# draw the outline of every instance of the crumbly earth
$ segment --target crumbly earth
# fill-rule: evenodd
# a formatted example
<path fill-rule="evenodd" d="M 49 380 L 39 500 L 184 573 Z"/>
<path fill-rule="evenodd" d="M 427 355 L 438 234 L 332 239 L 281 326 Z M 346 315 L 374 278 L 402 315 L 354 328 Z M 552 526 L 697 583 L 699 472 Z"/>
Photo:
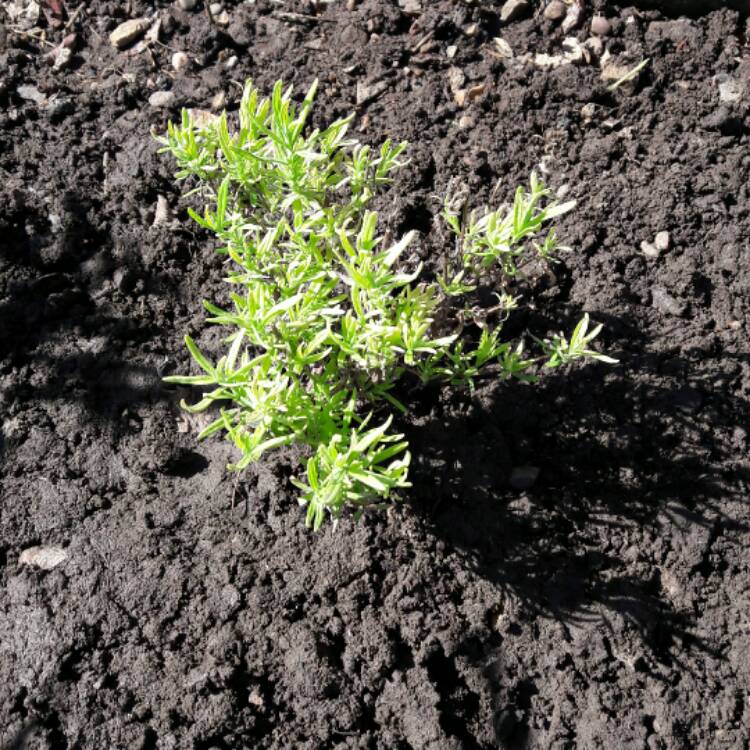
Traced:
<path fill-rule="evenodd" d="M 226 18 L 166 2 L 41 2 L 43 37 L 6 16 L 0 32 L 0 739 L 3 748 L 338 748 L 450 749 L 747 748 L 750 735 L 750 556 L 748 552 L 750 251 L 750 54 L 740 13 L 725 8 L 686 19 L 600 0 L 587 3 L 578 27 L 565 32 L 534 3 L 508 24 L 500 23 L 500 4 L 417 0 L 225 3 Z M 579 207 L 559 222 L 559 235 L 572 250 L 558 267 L 528 284 L 532 306 L 513 333 L 568 327 L 584 310 L 607 327 L 601 344 L 622 362 L 549 373 L 538 386 L 488 381 L 473 395 L 446 390 L 407 393 L 413 412 L 403 423 L 415 452 L 414 487 L 390 511 L 309 533 L 288 482 L 295 456 L 280 452 L 236 480 L 224 470 L 233 450 L 219 439 L 196 444 L 196 422 L 179 413 L 181 392 L 161 385 L 162 375 L 190 370 L 181 337 L 191 332 L 210 352 L 220 333 L 205 326 L 200 298 L 224 301 L 228 292 L 209 238 L 189 223 L 170 162 L 149 137 L 184 106 L 210 109 L 222 91 L 231 109 L 247 76 L 267 91 L 279 77 L 301 90 L 320 77 L 317 124 L 356 109 L 355 135 L 365 141 L 409 139 L 412 160 L 379 205 L 391 231 L 420 230 L 419 251 L 433 268 L 450 246 L 435 217 L 450 182 L 466 184 L 477 201 L 507 198 L 535 169 Z M 583 62 L 546 67 L 533 63 L 534 54 L 560 55 L 565 36 L 587 41 L 593 13 L 605 15 L 611 26 Z M 154 12 L 162 19 L 159 42 L 117 51 L 108 36 L 119 23 Z M 640 76 L 612 91 L 600 75 L 602 50 L 626 70 L 649 58 Z M 47 56 L 71 31 L 76 33 L 71 60 L 56 71 Z M 461 78 L 455 67 L 475 93 L 462 109 L 450 88 Z M 33 547 L 62 547 L 41 567 Z M 188 54 L 188 66 L 175 73 L 170 61 L 177 50 Z M 670 233 L 666 250 L 653 246 L 658 232 Z"/>

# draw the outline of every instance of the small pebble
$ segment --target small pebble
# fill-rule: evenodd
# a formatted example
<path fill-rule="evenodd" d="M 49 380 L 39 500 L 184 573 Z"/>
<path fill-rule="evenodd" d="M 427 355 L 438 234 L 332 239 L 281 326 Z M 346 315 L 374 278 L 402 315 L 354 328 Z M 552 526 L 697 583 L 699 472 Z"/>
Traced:
<path fill-rule="evenodd" d="M 118 49 L 123 49 L 141 37 L 149 27 L 150 23 L 145 19 L 141 18 L 139 19 L 132 19 L 125 22 L 116 27 L 111 33 L 109 38 L 112 45 Z"/>
<path fill-rule="evenodd" d="M 670 233 L 667 231 L 660 231 L 655 235 L 654 244 L 657 250 L 661 251 L 665 251 L 669 249 L 671 241 Z"/>
<path fill-rule="evenodd" d="M 500 20 L 504 23 L 510 23 L 521 18 L 525 14 L 529 11 L 530 7 L 528 0 L 507 0 L 502 7 L 500 14 Z"/>
<path fill-rule="evenodd" d="M 585 122 L 590 122 L 593 118 L 595 114 L 596 110 L 596 103 L 587 103 L 582 107 L 580 111 L 581 117 Z"/>
<path fill-rule="evenodd" d="M 175 71 L 180 71 L 186 68 L 189 64 L 189 60 L 188 56 L 185 52 L 179 51 L 173 54 L 171 61 L 172 66 Z"/>
<path fill-rule="evenodd" d="M 660 312 L 677 317 L 684 315 L 687 309 L 686 304 L 678 300 L 673 296 L 663 287 L 658 285 L 651 288 L 652 300 L 652 306 Z"/>
<path fill-rule="evenodd" d="M 567 10 L 566 4 L 560 0 L 552 0 L 545 9 L 543 15 L 547 20 L 558 21 L 565 17 Z"/>
<path fill-rule="evenodd" d="M 223 5 L 220 3 L 211 3 L 209 7 L 211 15 L 215 16 L 223 11 Z"/>
<path fill-rule="evenodd" d="M 592 34 L 598 36 L 606 36 L 611 31 L 611 24 L 603 15 L 594 15 L 591 21 L 590 29 Z"/>
<path fill-rule="evenodd" d="M 190 11 L 195 9 L 198 3 L 198 0 L 177 0 L 177 4 L 179 8 L 186 11 Z"/>
<path fill-rule="evenodd" d="M 448 46 L 446 50 L 446 54 L 449 59 L 453 59 L 455 56 L 457 52 L 457 46 L 453 45 L 449 46 Z"/>
<path fill-rule="evenodd" d="M 170 91 L 156 91 L 149 96 L 149 105 L 155 108 L 162 108 L 170 106 L 173 102 L 175 97 L 174 93 Z"/>
<path fill-rule="evenodd" d="M 162 23 L 161 19 L 157 19 L 152 25 L 149 29 L 145 36 L 146 40 L 152 43 L 158 43 L 161 35 Z"/>
<path fill-rule="evenodd" d="M 235 67 L 237 65 L 238 61 L 238 57 L 236 56 L 230 56 L 226 61 L 225 66 L 227 69 L 231 69 Z"/>
<path fill-rule="evenodd" d="M 171 211 L 166 197 L 162 195 L 158 195 L 156 208 L 154 217 L 153 226 L 156 226 L 168 223 L 171 217 Z"/>
<path fill-rule="evenodd" d="M 422 10 L 421 4 L 420 0 L 398 0 L 398 4 L 405 14 L 406 13 L 412 15 L 417 15 L 421 14 Z"/>
<path fill-rule="evenodd" d="M 53 569 L 68 559 L 68 555 L 66 551 L 60 547 L 56 546 L 42 547 L 44 546 L 36 546 L 24 549 L 19 557 L 19 563 L 47 570 Z"/>
<path fill-rule="evenodd" d="M 474 117 L 468 114 L 464 114 L 459 120 L 458 125 L 460 129 L 470 129 L 475 125 L 475 121 Z"/>
<path fill-rule="evenodd" d="M 226 96 L 223 91 L 219 91 L 211 100 L 211 109 L 218 110 L 224 108 L 226 101 Z"/>
<path fill-rule="evenodd" d="M 217 25 L 224 26 L 229 26 L 231 19 L 227 11 L 222 11 L 214 16 L 214 20 Z"/>
<path fill-rule="evenodd" d="M 72 58 L 73 53 L 71 47 L 61 47 L 57 49 L 54 57 L 53 70 L 61 70 L 67 66 Z"/>
<path fill-rule="evenodd" d="M 566 16 L 562 24 L 562 30 L 566 34 L 575 29 L 580 25 L 583 15 L 582 6 L 577 3 L 573 3 L 568 9 Z"/>
<path fill-rule="evenodd" d="M 47 97 L 39 91 L 39 89 L 32 85 L 28 84 L 22 84 L 17 87 L 16 92 L 22 98 L 27 101 L 31 101 L 37 104 L 42 104 L 46 102 Z"/>

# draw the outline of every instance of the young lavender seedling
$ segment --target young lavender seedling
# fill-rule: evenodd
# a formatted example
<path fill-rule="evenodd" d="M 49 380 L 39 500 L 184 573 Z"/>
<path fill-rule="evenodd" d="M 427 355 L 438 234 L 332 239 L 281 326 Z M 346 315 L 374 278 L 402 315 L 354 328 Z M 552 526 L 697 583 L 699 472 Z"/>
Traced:
<path fill-rule="evenodd" d="M 291 102 L 291 91 L 278 82 L 267 100 L 248 81 L 240 104 L 238 127 L 230 129 L 226 112 L 214 122 L 196 122 L 186 110 L 160 141 L 179 164 L 178 180 L 190 179 L 206 204 L 201 214 L 189 209 L 190 217 L 219 238 L 233 289 L 230 310 L 204 301 L 211 322 L 227 328 L 227 354 L 213 364 L 188 336 L 185 343 L 203 374 L 165 378 L 170 382 L 203 387 L 203 397 L 188 411 L 203 411 L 218 403 L 219 415 L 198 437 L 223 431 L 239 450 L 239 460 L 229 468 L 240 471 L 271 449 L 293 444 L 305 446 L 305 477 L 293 479 L 309 525 L 318 530 L 327 514 L 337 520 L 347 509 L 358 515 L 407 486 L 410 457 L 407 441 L 391 430 L 392 416 L 383 415 L 387 406 L 406 412 L 395 391 L 406 374 L 472 388 L 480 373 L 533 380 L 532 368 L 553 367 L 581 358 L 615 361 L 589 348 L 600 327 L 589 332 L 585 315 L 569 340 L 562 335 L 540 344 L 538 355 L 526 357 L 522 345 L 501 339 L 502 324 L 519 302 L 511 290 L 523 259 L 536 256 L 549 263 L 560 248 L 548 222 L 574 206 L 549 202 L 547 189 L 532 175 L 529 192 L 519 188 L 510 209 L 462 214 L 448 199 L 442 215 L 456 237 L 457 258 L 436 283 L 422 279 L 422 265 L 408 266 L 405 253 L 416 236 L 412 231 L 389 246 L 377 229 L 378 216 L 367 207 L 375 193 L 390 183 L 392 173 L 404 164 L 405 144 L 386 141 L 377 151 L 346 137 L 353 114 L 320 130 L 306 128 L 317 85 L 313 84 L 299 108 Z M 497 292 L 497 304 L 484 309 L 471 298 L 479 285 L 493 283 Z"/>

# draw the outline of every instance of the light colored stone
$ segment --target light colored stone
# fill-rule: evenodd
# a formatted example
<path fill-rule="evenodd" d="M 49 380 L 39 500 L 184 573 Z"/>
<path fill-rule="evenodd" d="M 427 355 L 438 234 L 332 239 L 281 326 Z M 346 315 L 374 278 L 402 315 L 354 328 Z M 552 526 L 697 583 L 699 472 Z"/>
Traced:
<path fill-rule="evenodd" d="M 159 42 L 161 32 L 162 24 L 161 19 L 157 19 L 151 26 L 145 36 L 145 40 L 151 43 L 155 43 Z"/>
<path fill-rule="evenodd" d="M 226 104 L 226 95 L 224 91 L 219 91 L 211 100 L 210 105 L 212 110 L 219 110 L 224 108 Z"/>
<path fill-rule="evenodd" d="M 177 0 L 177 4 L 180 9 L 187 11 L 191 11 L 195 9 L 198 3 L 198 0 Z"/>
<path fill-rule="evenodd" d="M 224 10 L 222 3 L 216 2 L 209 5 L 210 12 L 212 16 L 216 16 Z"/>
<path fill-rule="evenodd" d="M 510 23 L 519 19 L 529 11 L 530 7 L 528 0 L 506 0 L 500 12 L 500 20 L 504 23 Z"/>
<path fill-rule="evenodd" d="M 17 87 L 16 92 L 24 100 L 33 102 L 40 105 L 46 102 L 47 98 L 44 94 L 39 91 L 39 89 L 32 85 L 28 84 L 22 84 Z"/>
<path fill-rule="evenodd" d="M 591 21 L 590 30 L 593 35 L 600 36 L 606 36 L 611 30 L 611 24 L 603 15 L 594 15 Z"/>
<path fill-rule="evenodd" d="M 149 21 L 142 18 L 129 20 L 121 24 L 112 31 L 109 38 L 112 45 L 118 49 L 122 49 L 128 46 L 140 38 L 150 26 Z"/>
<path fill-rule="evenodd" d="M 223 26 L 227 26 L 230 24 L 231 20 L 229 13 L 226 11 L 222 11 L 214 16 L 214 20 L 217 25 Z"/>
<path fill-rule="evenodd" d="M 660 251 L 665 251 L 669 249 L 671 243 L 671 239 L 669 231 L 660 231 L 655 235 L 654 242 L 654 246 Z"/>
<path fill-rule="evenodd" d="M 164 108 L 169 106 L 173 103 L 175 96 L 173 92 L 169 91 L 156 91 L 150 95 L 148 100 L 150 105 L 155 108 Z"/>
<path fill-rule="evenodd" d="M 580 112 L 582 120 L 585 122 L 590 122 L 595 115 L 597 105 L 592 102 L 586 104 L 582 107 Z"/>
<path fill-rule="evenodd" d="M 570 63 L 581 63 L 585 58 L 584 51 L 581 45 L 575 37 L 567 37 L 562 41 L 563 55 L 566 61 Z"/>
<path fill-rule="evenodd" d="M 446 48 L 446 55 L 449 59 L 453 59 L 456 55 L 458 49 L 456 45 L 451 45 Z"/>
<path fill-rule="evenodd" d="M 743 93 L 743 86 L 739 81 L 730 75 L 721 73 L 714 76 L 714 80 L 718 87 L 720 100 L 724 103 L 734 103 L 741 100 Z"/>
<path fill-rule="evenodd" d="M 571 31 L 579 27 L 583 19 L 583 7 L 576 2 L 574 2 L 568 9 L 565 19 L 563 20 L 562 27 L 563 32 L 567 34 Z"/>
<path fill-rule="evenodd" d="M 24 550 L 19 557 L 19 563 L 46 570 L 52 570 L 69 558 L 66 551 L 58 546 L 34 546 Z"/>
<path fill-rule="evenodd" d="M 545 53 L 537 53 L 533 59 L 533 63 L 536 67 L 545 68 L 555 68 L 566 63 L 568 61 L 561 55 L 549 55 Z"/>
<path fill-rule="evenodd" d="M 155 226 L 162 225 L 168 223 L 171 218 L 171 211 L 166 197 L 162 195 L 157 195 L 157 202 L 153 224 Z"/>
<path fill-rule="evenodd" d="M 413 15 L 417 15 L 421 14 L 422 10 L 421 1 L 419 0 L 398 0 L 398 5 L 405 13 Z"/>
<path fill-rule="evenodd" d="M 475 121 L 474 117 L 468 114 L 464 114 L 458 121 L 458 125 L 460 129 L 469 129 L 475 125 Z"/>
<path fill-rule="evenodd" d="M 10 22 L 22 31 L 26 31 L 35 27 L 39 21 L 40 13 L 40 4 L 34 0 L 7 0 L 2 4 L 5 12 Z"/>
<path fill-rule="evenodd" d="M 543 13 L 544 17 L 548 20 L 554 21 L 558 21 L 565 17 L 567 10 L 566 4 L 560 0 L 552 0 L 546 7 Z"/>
<path fill-rule="evenodd" d="M 238 57 L 236 56 L 231 56 L 226 60 L 225 65 L 226 68 L 229 69 L 235 68 L 238 62 Z"/>
<path fill-rule="evenodd" d="M 56 49 L 54 56 L 53 69 L 56 70 L 60 70 L 66 67 L 71 61 L 73 54 L 72 50 L 68 47 L 61 47 Z"/>
<path fill-rule="evenodd" d="M 448 81 L 451 92 L 455 94 L 455 92 L 463 88 L 465 81 L 465 74 L 461 68 L 455 67 L 451 67 L 448 71 Z"/>
<path fill-rule="evenodd" d="M 368 83 L 358 80 L 356 88 L 356 102 L 358 106 L 365 104 L 375 99 L 387 90 L 388 86 L 387 82 L 383 80 L 378 80 Z"/>
<path fill-rule="evenodd" d="M 181 51 L 177 51 L 172 55 L 171 64 L 175 71 L 179 72 L 187 68 L 189 64 L 189 58 L 186 53 Z"/>
<path fill-rule="evenodd" d="M 645 256 L 650 258 L 654 258 L 658 257 L 660 253 L 654 244 L 647 241 L 642 241 L 640 244 L 641 251 Z"/>
<path fill-rule="evenodd" d="M 504 39 L 500 37 L 496 37 L 493 41 L 496 49 L 499 54 L 503 57 L 510 59 L 514 57 L 514 53 L 509 43 Z"/>
<path fill-rule="evenodd" d="M 478 100 L 483 96 L 487 89 L 487 85 L 483 83 L 481 84 L 477 84 L 468 88 L 466 95 L 468 102 L 474 102 Z"/>

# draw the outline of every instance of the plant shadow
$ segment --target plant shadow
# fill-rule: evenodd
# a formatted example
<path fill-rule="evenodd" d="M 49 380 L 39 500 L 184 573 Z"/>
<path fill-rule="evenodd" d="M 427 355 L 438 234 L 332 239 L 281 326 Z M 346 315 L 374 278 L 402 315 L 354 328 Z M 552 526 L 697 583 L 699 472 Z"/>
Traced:
<path fill-rule="evenodd" d="M 514 599 L 528 618 L 539 616 L 559 621 L 567 635 L 593 621 L 636 629 L 650 661 L 682 670 L 691 668 L 679 660 L 685 649 L 696 649 L 721 659 L 715 647 L 693 634 L 694 608 L 685 606 L 681 591 L 696 574 L 708 578 L 720 563 L 711 556 L 712 543 L 725 532 L 747 530 L 740 513 L 747 502 L 750 471 L 742 459 L 750 416 L 750 403 L 730 393 L 731 374 L 718 356 L 713 367 L 703 350 L 683 350 L 678 356 L 651 351 L 651 345 L 629 322 L 591 314 L 622 336 L 621 365 L 612 368 L 599 364 L 582 365 L 577 372 L 551 372 L 532 386 L 513 381 L 484 386 L 473 395 L 436 396 L 429 413 L 417 414 L 416 425 L 405 431 L 417 455 L 412 473 L 412 507 L 429 531 L 463 559 L 466 566 L 499 590 L 499 600 Z M 484 664 L 489 650 L 468 633 L 461 648 L 464 656 Z M 521 726 L 510 745 L 524 746 Z"/>

